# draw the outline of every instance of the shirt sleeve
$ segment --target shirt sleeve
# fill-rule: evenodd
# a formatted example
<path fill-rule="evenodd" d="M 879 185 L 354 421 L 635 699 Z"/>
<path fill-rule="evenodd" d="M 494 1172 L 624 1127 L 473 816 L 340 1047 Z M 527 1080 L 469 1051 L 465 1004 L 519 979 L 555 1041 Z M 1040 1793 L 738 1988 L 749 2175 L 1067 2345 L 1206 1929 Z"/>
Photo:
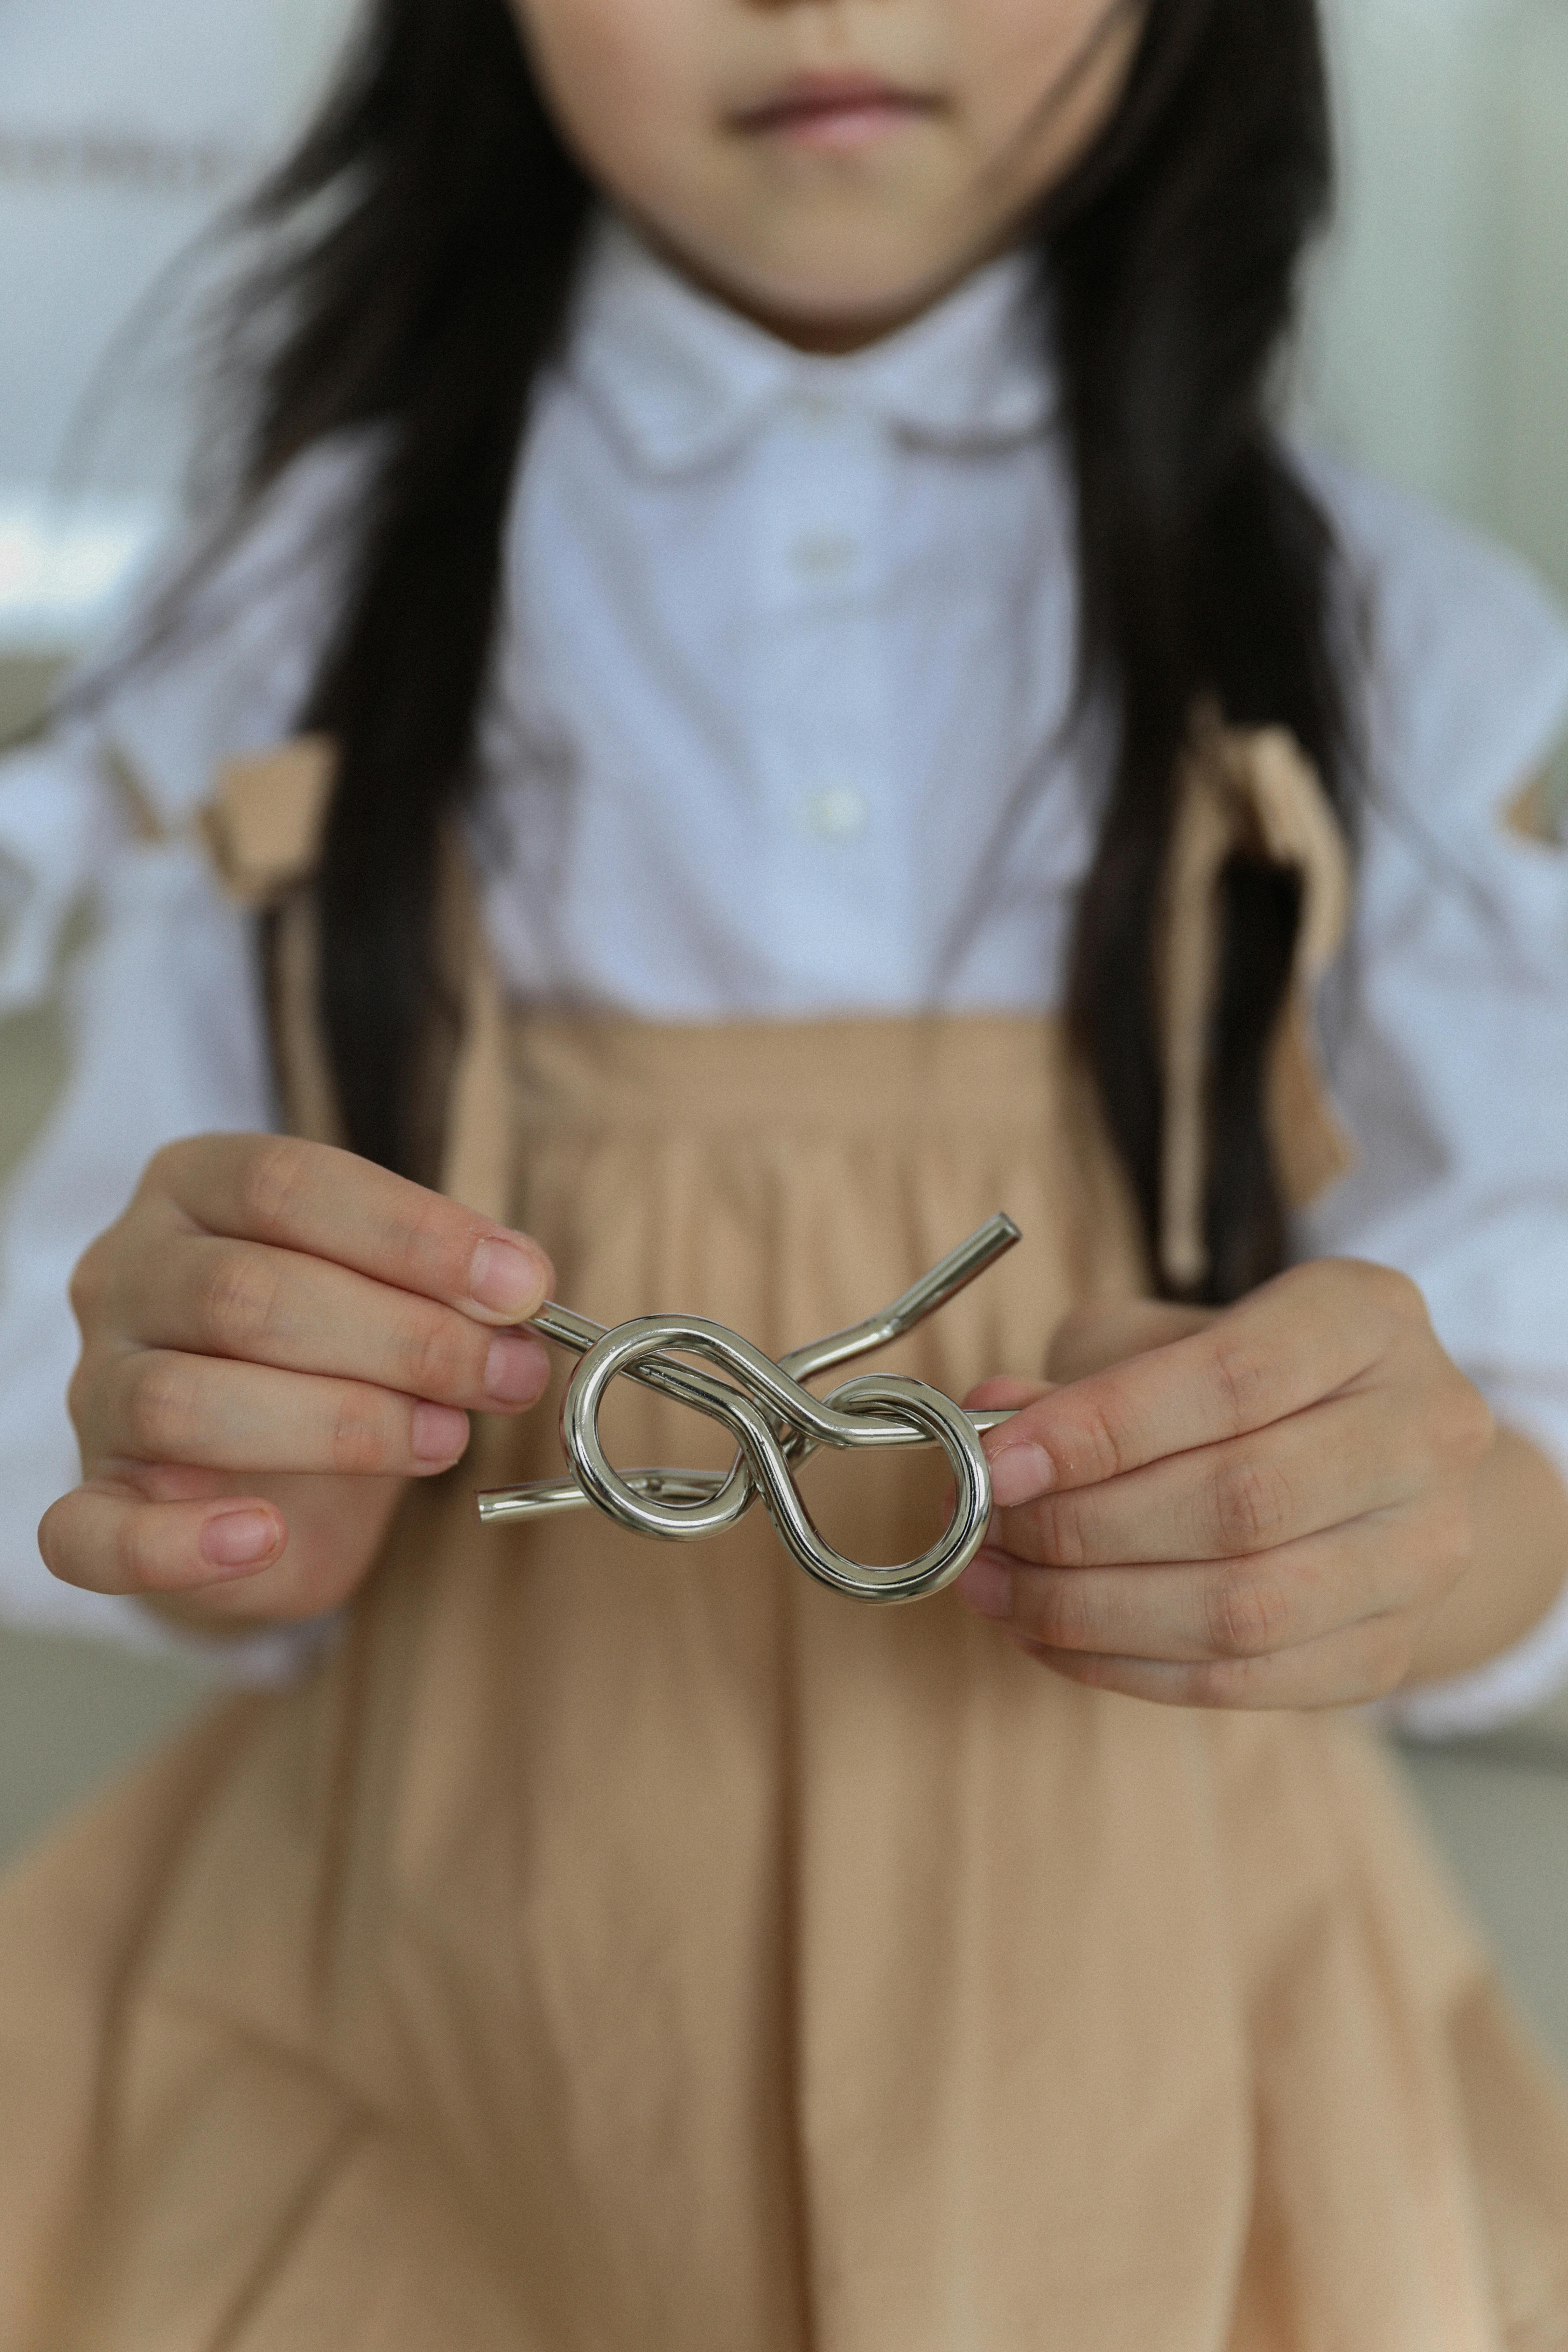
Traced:
<path fill-rule="evenodd" d="M 1337 473 L 1326 484 L 1356 580 L 1369 644 L 1368 791 L 1361 831 L 1357 923 L 1349 952 L 1320 1010 L 1332 1090 L 1361 1154 L 1356 1171 L 1300 1222 L 1300 1254 L 1356 1255 L 1401 1268 L 1421 1286 L 1440 1340 L 1504 1422 L 1534 1439 L 1568 1475 L 1568 848 L 1519 837 L 1507 824 L 1510 804 L 1558 749 L 1568 722 L 1568 627 L 1523 567 L 1392 492 Z M 1474 1673 L 1400 1698 L 1391 1711 L 1402 1727 L 1425 1737 L 1488 1729 L 1542 1702 L 1568 1681 L 1568 1593 L 1522 1643 Z"/>
<path fill-rule="evenodd" d="M 304 558 L 345 478 L 318 464 L 264 510 L 243 545 L 210 574 L 173 644 L 142 662 L 106 658 L 101 689 L 89 677 L 52 740 L 0 762 L 0 1013 L 38 1003 L 51 992 L 67 915 L 85 916 L 89 940 L 70 959 L 62 982 L 68 1075 L 50 1116 L 0 1199 L 0 1614 L 18 1623 L 113 1638 L 144 1649 L 197 1649 L 233 1679 L 267 1681 L 290 1670 L 319 1637 L 301 1628 L 221 1643 L 182 1634 L 130 1601 L 84 1592 L 50 1578 L 37 1551 L 36 1527 L 46 1507 L 81 1476 L 65 1397 L 78 1347 L 67 1291 L 76 1259 L 124 1209 L 149 1159 L 168 1141 L 197 1132 L 268 1129 L 276 1118 L 252 920 L 221 895 L 193 821 L 223 758 L 270 746 L 289 731 L 307 687 L 328 583 Z"/>
<path fill-rule="evenodd" d="M 87 892 L 94 937 L 74 961 L 65 986 L 69 1076 L 48 1120 L 9 1186 L 0 1213 L 0 1612 L 15 1622 L 118 1639 L 144 1649 L 188 1646 L 132 1601 L 85 1592 L 50 1577 L 39 1558 L 35 1531 L 44 1510 L 82 1475 L 65 1399 L 78 1344 L 66 1295 L 72 1267 L 89 1243 L 122 1212 L 150 1156 L 172 1139 L 196 1131 L 268 1128 L 274 1117 L 247 924 L 218 898 L 195 845 L 184 838 L 152 845 L 122 840 L 107 849 Z M 0 806 L 58 783 L 73 797 L 83 797 L 82 754 L 34 755 L 21 774 L 0 774 Z M 235 1644 L 231 1668 L 247 1679 L 284 1663 L 270 1637 Z M 88 820 L 102 847 L 115 823 L 101 791 Z M 39 930 L 22 944 L 36 951 Z"/>

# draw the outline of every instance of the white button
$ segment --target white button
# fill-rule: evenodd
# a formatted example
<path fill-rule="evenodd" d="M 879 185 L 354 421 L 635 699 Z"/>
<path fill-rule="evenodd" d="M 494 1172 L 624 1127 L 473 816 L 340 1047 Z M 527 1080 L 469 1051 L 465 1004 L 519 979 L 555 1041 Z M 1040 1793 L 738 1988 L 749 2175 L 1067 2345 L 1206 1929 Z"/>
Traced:
<path fill-rule="evenodd" d="M 806 829 L 818 837 L 829 840 L 849 840 L 864 831 L 868 813 L 865 796 L 852 785 L 827 786 L 807 796 L 803 804 L 802 812 Z"/>
<path fill-rule="evenodd" d="M 826 428 L 834 423 L 840 413 L 838 401 L 824 391 L 799 387 L 791 394 L 790 403 L 796 416 L 804 423 L 817 429 Z"/>
<path fill-rule="evenodd" d="M 853 563 L 858 551 L 857 541 L 847 533 L 825 530 L 802 533 L 794 541 L 789 551 L 790 561 L 797 571 L 810 577 L 824 579 L 838 576 Z"/>

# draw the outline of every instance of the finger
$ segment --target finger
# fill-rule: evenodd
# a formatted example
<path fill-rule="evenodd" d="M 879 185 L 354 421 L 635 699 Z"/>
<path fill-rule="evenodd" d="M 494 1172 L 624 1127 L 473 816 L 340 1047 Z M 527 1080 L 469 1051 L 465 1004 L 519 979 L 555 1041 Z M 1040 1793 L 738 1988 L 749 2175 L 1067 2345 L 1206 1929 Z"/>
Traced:
<path fill-rule="evenodd" d="M 1363 1705 L 1386 1697 L 1404 1685 L 1414 1660 L 1415 1625 L 1409 1616 L 1396 1612 L 1284 1653 L 1246 1660 L 1177 1663 L 1063 1651 L 1025 1642 L 1026 1652 L 1068 1680 L 1163 1705 L 1230 1711 L 1308 1710 Z"/>
<path fill-rule="evenodd" d="M 1065 1317 L 1052 1336 L 1046 1366 L 1053 1382 L 1059 1384 L 1079 1381 L 1133 1356 L 1163 1347 L 1207 1328 L 1216 1318 L 1213 1310 L 1189 1307 L 1161 1301 L 1145 1299 L 1081 1307 Z"/>
<path fill-rule="evenodd" d="M 132 1352 L 113 1361 L 101 1383 L 97 1417 L 101 1455 L 134 1464 L 172 1463 L 238 1474 L 279 1472 L 353 1475 L 428 1475 L 450 1466 L 466 1449 L 470 1431 L 466 1413 L 445 1404 L 409 1398 L 366 1383 L 298 1375 L 252 1364 L 228 1363 L 164 1349 Z"/>
<path fill-rule="evenodd" d="M 1268 1550 L 1414 1501 L 1430 1475 L 1431 1456 L 1424 1428 L 1387 1396 L 1366 1393 L 1334 1399 L 1245 1438 L 1163 1460 L 1092 1487 L 1052 1491 L 1035 1502 L 997 1511 L 996 1547 L 1037 1564 L 1064 1568 L 1232 1559 Z"/>
<path fill-rule="evenodd" d="M 171 1147 L 153 1162 L 148 1177 L 199 1228 L 332 1260 L 375 1280 L 440 1300 L 482 1320 L 510 1323 L 527 1319 L 548 1297 L 554 1277 L 546 1255 L 531 1239 L 344 1150 L 292 1138 L 219 1135 Z"/>
<path fill-rule="evenodd" d="M 549 1383 L 551 1364 L 542 1341 L 517 1331 L 496 1331 L 446 1305 L 300 1252 L 215 1237 L 191 1239 L 175 1251 L 141 1253 L 125 1275 L 124 1323 L 146 1347 L 255 1362 L 286 1370 L 341 1377 L 468 1409 L 514 1412 L 534 1403 Z"/>
<path fill-rule="evenodd" d="M 1164 1568 L 1128 1567 L 1073 1570 L 1025 1567 L 1007 1555 L 987 1548 L 966 1570 L 957 1588 L 970 1606 L 1022 1637 L 1051 1648 L 1184 1663 L 1265 1656 L 1321 1639 L 1347 1627 L 1420 1601 L 1431 1587 L 1436 1563 L 1447 1574 L 1457 1540 L 1446 1517 L 1436 1512 L 1373 1523 L 1363 1522 L 1257 1557 L 1221 1564 Z"/>
<path fill-rule="evenodd" d="M 992 1377 L 971 1390 L 963 1400 L 964 1410 L 973 1412 L 997 1411 L 1016 1412 L 1051 1392 L 1049 1384 L 1005 1375 Z"/>
<path fill-rule="evenodd" d="M 1420 1299 L 1408 1281 L 1382 1268 L 1326 1260 L 1289 1271 L 1197 1332 L 1054 1391 L 988 1443 L 997 1500 L 1009 1505 L 1046 1491 L 1095 1484 L 1163 1458 L 1265 1428 L 1346 1387 L 1374 1366 Z"/>
<path fill-rule="evenodd" d="M 68 1583 L 97 1592 L 131 1595 L 196 1591 L 252 1578 L 273 1565 L 284 1551 L 289 1533 L 281 1513 L 260 1498 L 226 1497 L 217 1506 L 206 1501 L 149 1502 L 102 1482 L 89 1482 L 62 1497 L 46 1514 L 38 1530 L 39 1551 L 52 1574 Z"/>

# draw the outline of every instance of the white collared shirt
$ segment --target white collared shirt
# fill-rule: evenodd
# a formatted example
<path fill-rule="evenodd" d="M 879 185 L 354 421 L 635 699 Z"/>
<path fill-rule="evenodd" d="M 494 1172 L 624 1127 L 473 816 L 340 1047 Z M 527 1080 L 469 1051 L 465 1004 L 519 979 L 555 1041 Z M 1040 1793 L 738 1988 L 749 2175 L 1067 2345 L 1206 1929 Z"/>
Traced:
<path fill-rule="evenodd" d="M 512 611 L 489 751 L 497 787 L 490 930 L 519 994 L 672 1018 L 1041 1004 L 1057 996 L 1073 885 L 1092 850 L 1080 750 L 1065 740 L 1074 688 L 1072 520 L 1024 260 L 995 263 L 911 327 L 849 360 L 803 356 L 701 295 L 612 230 L 594 256 L 565 370 L 543 390 L 509 541 Z"/>
<path fill-rule="evenodd" d="M 1104 761 L 1091 730 L 1074 727 L 1073 497 L 1026 263 L 996 262 L 909 328 L 846 360 L 803 356 L 720 306 L 610 226 L 595 245 L 563 362 L 542 383 L 506 540 L 505 620 L 483 738 L 486 785 L 475 820 L 493 943 L 518 999 L 678 1020 L 1058 1007 L 1078 889 L 1091 858 Z M 1301 1223 L 1297 1246 L 1380 1257 L 1420 1281 L 1444 1342 L 1500 1409 L 1568 1464 L 1568 856 L 1506 835 L 1500 813 L 1568 719 L 1568 633 L 1521 568 L 1388 490 L 1314 465 L 1369 616 L 1372 793 L 1363 828 L 1357 930 L 1325 1008 L 1334 1086 L 1362 1150 L 1362 1170 Z M 351 443 L 301 459 L 199 593 L 178 639 L 52 740 L 0 770 L 0 874 L 16 877 L 17 912 L 0 952 L 0 1009 L 41 992 L 64 908 L 87 889 L 100 907 L 98 939 L 69 975 L 76 1053 L 66 1093 L 8 1193 L 0 1240 L 0 1602 L 18 1617 L 163 1640 L 137 1610 L 52 1583 L 35 1557 L 37 1517 L 79 1474 L 61 1399 L 75 1349 L 64 1290 L 74 1257 L 122 1207 L 149 1153 L 180 1132 L 268 1125 L 273 1114 L 247 928 L 219 897 L 186 826 L 221 761 L 291 731 L 333 606 L 337 541 L 373 453 Z M 1477 1728 L 1535 1702 L 1568 1675 L 1568 1602 L 1504 1660 L 1402 1706 L 1418 1728 Z M 111 776 L 128 763 L 172 838 L 133 840 Z M 251 1651 L 252 1672 L 289 1654 L 286 1641 Z"/>

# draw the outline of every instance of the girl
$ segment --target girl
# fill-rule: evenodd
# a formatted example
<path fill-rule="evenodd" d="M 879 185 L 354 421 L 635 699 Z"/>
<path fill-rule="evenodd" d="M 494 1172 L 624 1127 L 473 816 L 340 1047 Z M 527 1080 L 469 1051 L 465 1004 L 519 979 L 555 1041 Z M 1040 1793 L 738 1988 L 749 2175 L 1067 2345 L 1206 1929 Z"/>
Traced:
<path fill-rule="evenodd" d="M 1412 1717 L 1496 1716 L 1560 1671 L 1567 1562 L 1563 866 L 1503 826 L 1568 707 L 1568 639 L 1514 570 L 1382 492 L 1290 457 L 1268 425 L 1264 389 L 1327 174 L 1321 66 L 1307 0 L 383 0 L 335 100 L 261 208 L 279 242 L 243 315 L 257 389 L 239 518 L 8 788 L 18 856 L 105 895 L 73 1093 L 15 1196 L 8 1346 L 29 1384 L 59 1341 L 26 1271 L 79 1251 L 72 1411 L 86 1471 L 39 1530 L 58 1586 L 246 1646 L 316 1645 L 311 1675 L 220 1712 L 34 1859 L 0 1897 L 0 2341 L 21 2347 L 1534 2347 L 1568 2337 L 1568 2127 L 1346 1706 L 1394 1694 Z M 1000 1204 L 1028 1246 L 903 1351 L 909 1369 L 1022 1408 L 992 1442 L 997 1514 L 961 1598 L 876 1612 L 807 1585 L 758 1526 L 667 1556 L 581 1519 L 513 1543 L 476 1527 L 471 1489 L 553 1467 L 544 1350 L 517 1328 L 550 1291 L 605 1321 L 660 1307 L 717 1314 L 777 1352 L 885 1297 Z M 903 1558 L 924 1541 L 920 1475 L 884 1453 L 817 1498 L 846 1549 Z M 626 1400 L 620 1458 L 722 1460 L 714 1433 L 637 1392 Z M 1357 1163 L 1322 1091 L 1305 997 L 1331 965 L 1321 1023 Z M 62 805 L 79 820 L 51 864 L 35 844 Z"/>

